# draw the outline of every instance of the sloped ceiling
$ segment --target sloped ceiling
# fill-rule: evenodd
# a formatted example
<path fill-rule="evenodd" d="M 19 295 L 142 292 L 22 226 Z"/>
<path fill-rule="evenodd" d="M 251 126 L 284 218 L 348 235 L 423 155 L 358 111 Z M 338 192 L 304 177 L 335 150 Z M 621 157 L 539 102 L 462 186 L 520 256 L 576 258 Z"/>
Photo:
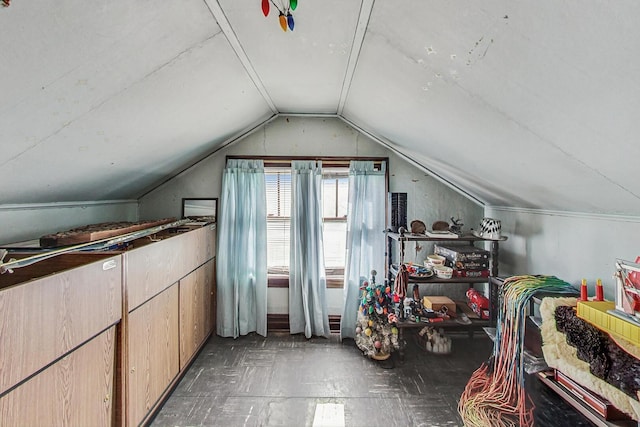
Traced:
<path fill-rule="evenodd" d="M 61 0 L 57 2 L 12 0 L 10 7 L 0 9 L 0 204 L 136 198 L 236 137 L 278 114 L 336 115 L 489 205 L 640 216 L 639 144 L 635 141 L 640 133 L 640 25 L 640 3 L 634 1 L 594 2 L 547 0 L 532 2 L 462 0 L 454 2 L 429 0 L 379 1 L 298 0 L 294 31 L 281 31 L 275 8 L 282 0 L 273 0 L 269 17 L 263 17 L 259 0 L 183 0 L 179 2 Z"/>

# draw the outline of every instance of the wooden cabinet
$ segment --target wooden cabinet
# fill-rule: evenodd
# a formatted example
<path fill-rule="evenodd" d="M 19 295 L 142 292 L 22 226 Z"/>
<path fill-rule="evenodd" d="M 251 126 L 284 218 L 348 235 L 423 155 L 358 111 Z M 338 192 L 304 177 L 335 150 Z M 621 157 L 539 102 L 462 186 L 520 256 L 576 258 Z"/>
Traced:
<path fill-rule="evenodd" d="M 0 276 L 0 353 L 1 357 L 0 378 L 0 425 L 41 425 L 44 419 L 59 425 L 112 425 L 114 395 L 113 397 L 116 338 L 116 324 L 121 320 L 121 257 L 107 254 L 65 254 Z"/>
<path fill-rule="evenodd" d="M 189 362 L 213 330 L 213 309 L 212 311 L 214 292 L 214 259 L 212 259 L 182 279 L 179 284 L 180 296 L 180 368 L 183 369 Z"/>
<path fill-rule="evenodd" d="M 91 252 L 59 254 L 0 276 L 0 425 L 72 425 L 85 426 L 138 425 L 147 422 L 182 375 L 190 362 L 214 329 L 215 309 L 215 225 L 178 227 L 133 241 L 125 252 Z M 10 257 L 29 257 L 12 253 Z"/>
<path fill-rule="evenodd" d="M 216 233 L 215 226 L 205 226 L 193 230 L 177 233 L 170 230 L 161 235 L 157 236 L 158 242 L 147 239 L 134 243 L 134 248 L 124 253 L 125 261 L 125 278 L 127 290 L 127 309 L 130 311 L 179 280 L 213 257 L 215 253 L 215 245 Z"/>
<path fill-rule="evenodd" d="M 113 422 L 115 346 L 115 325 L 108 329 L 7 393 L 0 398 L 0 424 L 5 427 L 14 426 L 36 426 L 46 424 L 76 426 L 111 426 Z"/>
<path fill-rule="evenodd" d="M 178 309 L 179 289 L 176 283 L 130 313 L 129 312 L 127 341 L 128 351 L 128 380 L 127 395 L 128 425 L 138 425 L 155 406 L 179 372 L 178 329 Z"/>
<path fill-rule="evenodd" d="M 123 328 L 126 344 L 123 354 L 124 375 L 122 381 L 122 392 L 126 397 L 123 402 L 124 425 L 135 426 L 147 421 L 163 399 L 170 391 L 213 329 L 212 318 L 212 295 L 214 291 L 214 275 L 215 227 L 206 226 L 182 232 L 169 232 L 155 238 L 159 241 L 134 242 L 134 248 L 124 253 L 126 299 L 125 303 Z"/>

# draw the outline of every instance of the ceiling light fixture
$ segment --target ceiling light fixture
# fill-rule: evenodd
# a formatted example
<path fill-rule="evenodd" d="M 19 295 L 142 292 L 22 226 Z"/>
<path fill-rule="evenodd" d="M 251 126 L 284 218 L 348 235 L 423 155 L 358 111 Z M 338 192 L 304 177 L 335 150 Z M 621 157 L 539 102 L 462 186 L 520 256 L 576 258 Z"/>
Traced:
<path fill-rule="evenodd" d="M 298 0 L 279 0 L 280 5 L 276 4 L 273 0 L 261 0 L 262 11 L 265 17 L 269 16 L 270 8 L 271 3 L 279 12 L 279 17 L 278 15 L 280 26 L 283 31 L 287 32 L 287 28 L 292 31 L 293 31 L 295 25 L 293 15 L 290 13 L 297 8 Z"/>

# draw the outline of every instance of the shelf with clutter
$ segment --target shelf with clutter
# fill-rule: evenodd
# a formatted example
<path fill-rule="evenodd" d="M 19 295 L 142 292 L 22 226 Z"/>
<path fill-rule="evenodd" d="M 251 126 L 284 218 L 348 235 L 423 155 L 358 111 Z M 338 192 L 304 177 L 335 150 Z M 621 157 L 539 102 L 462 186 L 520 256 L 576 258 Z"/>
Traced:
<path fill-rule="evenodd" d="M 466 300 L 466 306 L 472 308 L 471 312 L 476 314 L 471 319 L 494 320 L 492 315 L 497 297 L 496 290 L 491 281 L 491 277 L 498 277 L 499 243 L 508 239 L 500 233 L 500 221 L 490 218 L 483 218 L 478 231 L 463 231 L 461 222 L 452 218 L 452 224 L 437 220 L 429 231 L 422 221 L 412 220 L 410 231 L 401 226 L 395 231 L 387 230 L 388 258 L 387 278 L 391 281 L 403 280 L 405 288 L 412 288 L 414 304 L 419 305 L 423 296 L 448 296 L 454 300 Z M 415 243 L 417 252 L 423 249 L 422 242 L 430 242 L 433 246 L 433 253 L 427 255 L 422 264 L 407 260 L 406 252 L 410 243 Z M 484 289 L 473 292 L 474 297 L 483 304 L 472 304 L 468 290 L 474 289 L 474 284 L 485 284 Z M 453 309 L 449 314 L 455 317 L 457 313 L 464 315 L 468 310 Z M 448 284 L 467 284 L 467 290 L 450 286 Z M 427 294 L 423 292 L 429 284 L 439 284 L 439 288 L 429 287 Z M 479 246 L 476 242 L 489 243 L 489 250 Z M 458 290 L 458 294 L 452 294 L 453 290 Z M 478 323 L 479 328 L 487 325 Z"/>
<path fill-rule="evenodd" d="M 443 327 L 448 329 L 456 327 L 467 331 L 472 322 L 482 322 L 483 326 L 489 324 L 488 318 L 482 319 L 480 315 L 474 313 L 471 307 L 464 302 L 455 301 L 443 296 L 424 296 L 421 300 L 418 296 L 417 285 L 414 285 L 413 296 L 408 296 L 407 291 L 400 280 L 396 280 L 392 286 L 388 283 L 380 284 L 376 282 L 376 272 L 372 270 L 370 280 L 364 281 L 360 289 L 360 298 L 355 331 L 355 343 L 364 355 L 375 360 L 387 360 L 393 351 L 399 351 L 399 359 L 404 360 L 404 341 L 403 330 L 408 329 L 419 329 L 417 336 L 420 345 L 428 352 L 439 354 L 447 354 L 451 352 L 451 340 L 444 335 Z M 476 292 L 471 287 L 468 292 Z"/>
<path fill-rule="evenodd" d="M 499 242 L 507 240 L 500 232 L 500 221 L 490 218 L 483 219 L 478 230 L 463 231 L 461 222 L 452 218 L 452 222 L 436 221 L 429 230 L 422 221 L 412 220 L 410 231 L 401 226 L 386 232 L 388 248 L 387 279 L 393 283 L 399 309 L 397 324 L 400 359 L 404 357 L 405 330 L 415 329 L 417 342 L 428 352 L 446 354 L 452 350 L 443 331 L 461 331 L 473 336 L 473 332 L 492 325 L 495 320 L 494 311 L 498 295 L 492 277 L 498 275 Z M 415 244 L 416 253 L 424 247 L 424 242 L 429 242 L 434 250 L 420 263 L 408 261 L 407 252 L 409 244 Z M 489 242 L 489 250 L 475 244 Z"/>

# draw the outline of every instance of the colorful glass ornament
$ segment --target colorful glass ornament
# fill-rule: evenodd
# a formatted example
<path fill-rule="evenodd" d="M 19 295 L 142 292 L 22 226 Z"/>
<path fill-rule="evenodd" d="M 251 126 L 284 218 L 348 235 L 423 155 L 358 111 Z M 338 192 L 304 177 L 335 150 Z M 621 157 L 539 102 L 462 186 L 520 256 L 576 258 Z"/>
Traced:
<path fill-rule="evenodd" d="M 290 12 L 287 15 L 287 20 L 288 26 L 291 31 L 293 31 L 294 27 L 294 21 L 293 17 Z"/>
<path fill-rule="evenodd" d="M 297 0 L 290 0 L 288 6 L 285 6 L 286 2 L 280 2 L 282 9 L 272 0 L 261 0 L 261 5 L 262 11 L 265 17 L 269 16 L 270 10 L 270 4 L 272 4 L 278 9 L 279 13 L 278 19 L 281 29 L 286 32 L 288 28 L 288 30 L 293 31 L 295 26 L 295 21 L 293 16 L 291 12 L 297 8 Z M 364 287 L 368 287 L 368 284 L 365 280 Z M 11 0 L 0 0 L 7 2 Z"/>

